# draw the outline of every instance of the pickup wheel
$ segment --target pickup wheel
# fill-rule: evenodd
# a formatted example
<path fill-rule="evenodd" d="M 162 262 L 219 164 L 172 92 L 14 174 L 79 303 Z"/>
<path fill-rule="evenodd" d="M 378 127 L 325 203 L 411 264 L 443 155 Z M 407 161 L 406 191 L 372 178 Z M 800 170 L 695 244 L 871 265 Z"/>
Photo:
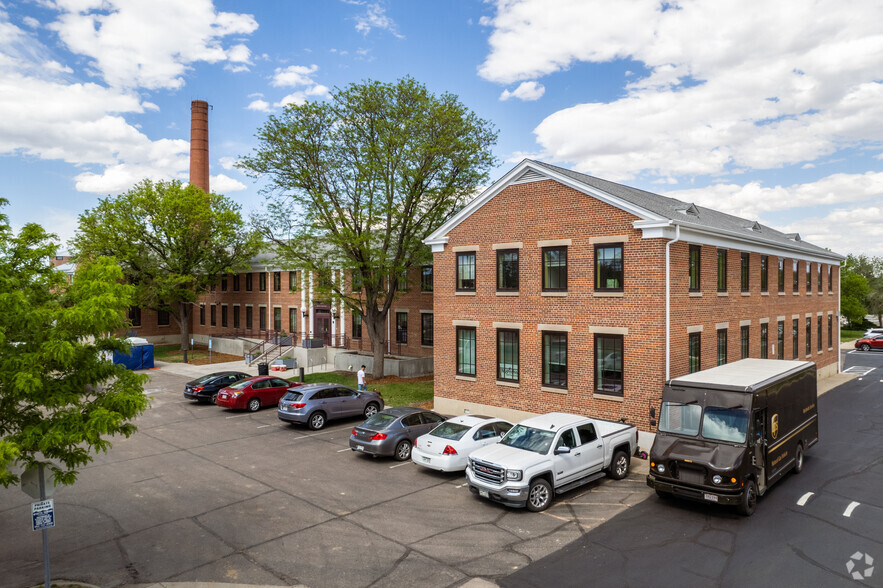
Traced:
<path fill-rule="evenodd" d="M 757 499 L 757 490 L 755 480 L 748 480 L 745 484 L 741 502 L 738 508 L 739 513 L 745 516 L 750 516 L 755 512 Z"/>
<path fill-rule="evenodd" d="M 630 464 L 628 455 L 623 450 L 617 450 L 613 456 L 609 470 L 609 476 L 615 480 L 620 480 L 626 477 L 628 473 Z"/>
<path fill-rule="evenodd" d="M 548 508 L 552 499 L 552 490 L 550 485 L 544 478 L 539 478 L 531 482 L 529 488 L 527 504 L 527 509 L 533 512 L 539 512 Z"/>

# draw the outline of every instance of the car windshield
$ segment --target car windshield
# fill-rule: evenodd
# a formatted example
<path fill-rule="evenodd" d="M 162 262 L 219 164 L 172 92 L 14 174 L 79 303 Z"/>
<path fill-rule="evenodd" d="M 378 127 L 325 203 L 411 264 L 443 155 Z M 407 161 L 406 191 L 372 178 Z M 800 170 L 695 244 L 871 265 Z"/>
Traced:
<path fill-rule="evenodd" d="M 221 376 L 213 374 L 209 374 L 201 377 L 193 381 L 192 384 L 204 384 L 213 380 Z"/>
<path fill-rule="evenodd" d="M 664 401 L 661 406 L 659 424 L 658 429 L 664 432 L 694 436 L 698 434 L 700 426 L 701 408 L 696 401 L 685 403 Z"/>
<path fill-rule="evenodd" d="M 433 436 L 448 440 L 460 440 L 470 428 L 466 425 L 448 422 L 443 422 L 429 433 Z"/>
<path fill-rule="evenodd" d="M 505 445 L 538 453 L 543 454 L 547 453 L 551 445 L 554 438 L 554 433 L 521 425 L 517 425 L 512 428 L 500 442 Z"/>
<path fill-rule="evenodd" d="M 302 399 L 303 394 L 299 392 L 289 391 L 291 392 L 287 392 L 283 398 L 283 400 L 290 401 L 297 401 Z"/>
<path fill-rule="evenodd" d="M 362 425 L 368 427 L 385 428 L 397 420 L 397 417 L 388 413 L 379 412 L 367 419 Z"/>
<path fill-rule="evenodd" d="M 710 406 L 705 408 L 705 412 L 702 422 L 702 436 L 709 439 L 739 443 L 745 443 L 748 423 L 748 411 L 741 407 L 727 408 Z"/>
<path fill-rule="evenodd" d="M 235 389 L 242 389 L 247 387 L 254 382 L 251 380 L 242 380 L 238 382 L 229 386 L 228 387 L 228 388 Z"/>

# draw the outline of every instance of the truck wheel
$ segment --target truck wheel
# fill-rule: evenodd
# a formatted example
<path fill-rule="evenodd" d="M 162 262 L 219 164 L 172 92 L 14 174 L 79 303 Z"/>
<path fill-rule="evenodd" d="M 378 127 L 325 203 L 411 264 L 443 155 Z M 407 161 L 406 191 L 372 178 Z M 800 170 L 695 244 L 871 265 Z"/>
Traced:
<path fill-rule="evenodd" d="M 757 499 L 757 490 L 755 480 L 748 480 L 745 485 L 741 503 L 738 508 L 739 513 L 745 516 L 750 516 L 755 512 Z"/>
<path fill-rule="evenodd" d="M 539 512 L 547 509 L 551 502 L 552 496 L 552 490 L 550 485 L 544 478 L 539 478 L 531 482 L 529 487 L 528 500 L 526 505 L 528 510 L 535 512 Z"/>
<path fill-rule="evenodd" d="M 609 476 L 615 480 L 621 480 L 627 476 L 629 468 L 629 457 L 623 450 L 617 450 L 613 456 L 609 470 Z"/>
<path fill-rule="evenodd" d="M 795 464 L 793 469 L 795 474 L 798 474 L 802 472 L 804 465 L 804 452 L 802 444 L 798 444 L 796 451 Z"/>

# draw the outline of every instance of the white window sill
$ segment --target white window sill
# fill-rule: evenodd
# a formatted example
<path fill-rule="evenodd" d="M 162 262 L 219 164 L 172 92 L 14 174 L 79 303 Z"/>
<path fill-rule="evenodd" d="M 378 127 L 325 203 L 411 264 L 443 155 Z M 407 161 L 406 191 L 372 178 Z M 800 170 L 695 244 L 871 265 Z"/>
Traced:
<path fill-rule="evenodd" d="M 593 297 L 602 298 L 624 298 L 624 292 L 593 292 Z"/>
<path fill-rule="evenodd" d="M 518 297 L 520 293 L 518 292 L 496 292 L 496 296 L 503 297 Z"/>
<path fill-rule="evenodd" d="M 504 381 L 497 380 L 496 383 L 499 386 L 518 388 L 520 387 L 520 383 Z"/>
<path fill-rule="evenodd" d="M 740 293 L 742 297 L 750 297 L 751 293 L 749 292 L 742 292 Z"/>
<path fill-rule="evenodd" d="M 718 291 L 717 296 L 722 297 L 727 297 L 729 296 L 728 292 L 719 292 Z"/>
<path fill-rule="evenodd" d="M 700 292 L 689 292 L 689 297 L 702 297 L 704 293 Z"/>
<path fill-rule="evenodd" d="M 592 394 L 593 399 L 605 400 L 617 402 L 624 402 L 624 397 L 620 396 L 616 396 L 599 393 L 596 392 Z"/>
<path fill-rule="evenodd" d="M 472 291 L 474 292 L 455 292 L 455 295 L 458 296 L 476 296 L 476 292 Z"/>
<path fill-rule="evenodd" d="M 460 375 L 456 375 L 455 378 L 457 380 L 473 382 L 477 381 L 476 377 L 464 376 Z"/>
<path fill-rule="evenodd" d="M 541 292 L 541 296 L 546 297 L 566 297 L 568 294 L 568 292 Z"/>
<path fill-rule="evenodd" d="M 544 392 L 548 392 L 558 394 L 568 394 L 568 390 L 566 389 L 555 388 L 549 387 L 541 386 L 540 390 Z"/>

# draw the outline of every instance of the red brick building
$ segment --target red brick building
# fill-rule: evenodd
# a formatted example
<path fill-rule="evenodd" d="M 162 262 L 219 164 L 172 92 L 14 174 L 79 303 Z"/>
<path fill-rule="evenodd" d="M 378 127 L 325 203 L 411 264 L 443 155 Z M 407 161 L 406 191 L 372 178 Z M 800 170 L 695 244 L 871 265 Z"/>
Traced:
<path fill-rule="evenodd" d="M 514 418 L 556 410 L 588 414 L 609 419 L 625 418 L 649 432 L 649 407 L 657 406 L 665 380 L 744 357 L 795 358 L 816 361 L 821 377 L 839 371 L 839 263 L 844 257 L 752 221 L 526 159 L 425 240 L 433 248 L 435 275 L 435 408 L 447 413 L 482 412 Z"/>

